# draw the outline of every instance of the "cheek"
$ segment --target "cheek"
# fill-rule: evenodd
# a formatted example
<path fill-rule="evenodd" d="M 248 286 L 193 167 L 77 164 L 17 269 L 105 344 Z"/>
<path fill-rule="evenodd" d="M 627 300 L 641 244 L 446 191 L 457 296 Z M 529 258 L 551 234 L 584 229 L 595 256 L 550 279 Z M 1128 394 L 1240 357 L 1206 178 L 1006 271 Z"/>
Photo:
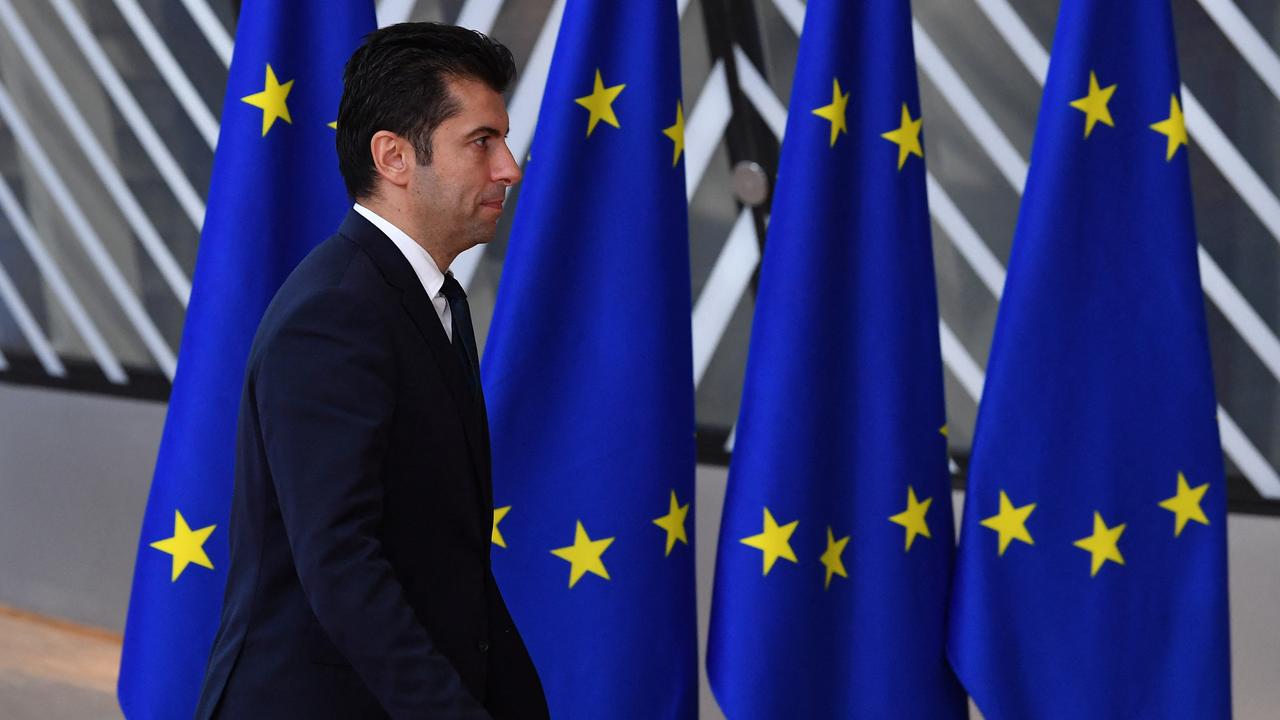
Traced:
<path fill-rule="evenodd" d="M 455 171 L 450 167 L 446 158 L 435 156 L 431 164 L 423 168 L 419 175 L 418 194 L 422 206 L 434 214 L 440 210 L 450 208 L 456 204 L 455 197 L 457 193 L 453 179 Z"/>
<path fill-rule="evenodd" d="M 421 174 L 420 193 L 425 207 L 461 214 L 477 214 L 480 210 L 478 203 L 490 185 L 490 164 L 484 154 L 477 152 L 463 153 L 437 153 L 431 165 L 423 169 Z"/>

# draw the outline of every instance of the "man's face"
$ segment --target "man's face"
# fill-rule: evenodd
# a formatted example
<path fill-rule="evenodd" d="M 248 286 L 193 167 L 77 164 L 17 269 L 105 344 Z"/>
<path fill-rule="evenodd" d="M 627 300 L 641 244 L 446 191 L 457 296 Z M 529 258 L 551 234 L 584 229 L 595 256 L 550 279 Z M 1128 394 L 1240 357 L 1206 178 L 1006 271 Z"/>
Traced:
<path fill-rule="evenodd" d="M 455 245 L 458 252 L 493 239 L 501 215 L 507 187 L 519 182 L 522 174 L 505 142 L 509 121 L 503 97 L 480 81 L 454 78 L 448 82 L 449 90 L 461 110 L 437 126 L 432 139 L 432 158 L 430 164 L 416 167 L 409 186 L 419 227 L 429 227 Z"/>

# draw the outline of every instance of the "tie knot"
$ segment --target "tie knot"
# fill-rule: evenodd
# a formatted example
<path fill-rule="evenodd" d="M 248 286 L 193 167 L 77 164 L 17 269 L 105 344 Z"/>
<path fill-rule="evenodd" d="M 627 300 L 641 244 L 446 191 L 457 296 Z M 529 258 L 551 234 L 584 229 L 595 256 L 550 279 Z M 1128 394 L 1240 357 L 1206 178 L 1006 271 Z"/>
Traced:
<path fill-rule="evenodd" d="M 461 285 L 451 273 L 446 273 L 443 285 L 442 284 L 441 291 L 451 304 L 465 300 L 467 296 Z"/>

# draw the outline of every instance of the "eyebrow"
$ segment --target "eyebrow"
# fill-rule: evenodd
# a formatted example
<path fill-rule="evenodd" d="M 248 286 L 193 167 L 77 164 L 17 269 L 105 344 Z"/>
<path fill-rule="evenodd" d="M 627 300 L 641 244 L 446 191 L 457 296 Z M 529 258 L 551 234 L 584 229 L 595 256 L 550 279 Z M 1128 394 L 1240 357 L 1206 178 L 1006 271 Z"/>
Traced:
<path fill-rule="evenodd" d="M 466 137 L 471 138 L 478 137 L 484 135 L 499 137 L 505 137 L 505 134 L 492 127 L 486 126 L 481 126 L 472 130 Z"/>

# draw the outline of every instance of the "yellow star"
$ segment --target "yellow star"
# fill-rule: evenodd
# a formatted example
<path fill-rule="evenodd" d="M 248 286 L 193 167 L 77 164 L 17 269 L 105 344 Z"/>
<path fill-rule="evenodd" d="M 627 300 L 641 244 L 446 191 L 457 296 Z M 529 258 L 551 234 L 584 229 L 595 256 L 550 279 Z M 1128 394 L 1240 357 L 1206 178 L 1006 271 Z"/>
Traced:
<path fill-rule="evenodd" d="M 904 527 L 906 531 L 904 552 L 909 551 L 917 535 L 932 539 L 925 517 L 933 498 L 926 498 L 921 503 L 917 498 L 912 487 L 908 486 L 908 506 L 903 512 L 891 516 L 889 520 Z"/>
<path fill-rule="evenodd" d="M 831 103 L 813 110 L 813 114 L 825 119 L 831 123 L 830 134 L 830 146 L 833 147 L 839 134 L 847 133 L 846 110 L 849 98 L 849 93 L 841 93 L 841 88 L 838 79 L 833 79 L 833 90 Z"/>
<path fill-rule="evenodd" d="M 1108 107 L 1108 103 L 1115 91 L 1117 85 L 1113 84 L 1105 88 L 1099 86 L 1095 73 L 1091 71 L 1089 85 L 1089 90 L 1086 96 L 1070 102 L 1070 106 L 1085 113 L 1086 121 L 1084 137 L 1088 138 L 1096 123 L 1100 121 L 1111 127 L 1115 127 Z"/>
<path fill-rule="evenodd" d="M 1019 507 L 1014 507 L 1005 492 L 1001 489 L 999 499 L 999 510 L 998 514 L 982 520 L 981 525 L 999 533 L 998 555 L 1002 556 L 1010 543 L 1015 539 L 1034 546 L 1033 539 L 1026 528 L 1026 521 L 1031 512 L 1035 509 L 1037 503 L 1032 503 Z"/>
<path fill-rule="evenodd" d="M 507 547 L 505 540 L 500 531 L 499 524 L 504 517 L 510 512 L 513 506 L 506 506 L 494 509 L 491 536 L 491 543 L 503 548 Z"/>
<path fill-rule="evenodd" d="M 683 114 L 681 101 L 677 101 L 677 107 L 675 124 L 673 126 L 666 128 L 662 131 L 664 135 L 672 140 L 674 144 L 673 167 L 675 167 L 684 148 L 684 144 L 685 120 Z"/>
<path fill-rule="evenodd" d="M 337 122 L 336 120 L 327 124 L 326 126 L 334 130 L 338 129 L 337 128 Z"/>
<path fill-rule="evenodd" d="M 949 437 L 949 426 L 945 424 L 940 427 L 938 432 L 945 437 Z"/>
<path fill-rule="evenodd" d="M 1183 113 L 1176 95 L 1171 95 L 1170 104 L 1170 114 L 1168 118 L 1149 126 L 1155 131 L 1167 136 L 1166 160 L 1171 161 L 1180 145 L 1188 145 L 1188 140 Z"/>
<path fill-rule="evenodd" d="M 294 82 L 293 80 L 280 84 L 270 64 L 266 65 L 265 87 L 262 91 L 242 97 L 241 101 L 263 110 L 262 127 L 262 133 L 264 137 L 273 125 L 276 119 L 280 118 L 291 124 L 291 119 L 286 100 Z"/>
<path fill-rule="evenodd" d="M 587 135 L 589 137 L 599 122 L 603 121 L 616 128 L 621 127 L 612 107 L 612 103 L 625 88 L 625 84 L 608 87 L 604 86 L 600 72 L 597 68 L 595 76 L 593 92 L 589 95 L 575 99 L 575 102 L 588 110 L 590 114 Z"/>
<path fill-rule="evenodd" d="M 920 141 L 920 135 L 923 119 L 922 117 L 912 120 L 907 105 L 903 103 L 901 112 L 900 125 L 897 129 L 883 133 L 881 137 L 894 143 L 899 146 L 898 163 L 898 170 L 902 169 L 908 156 L 913 154 L 923 159 L 923 153 Z"/>
<path fill-rule="evenodd" d="M 798 525 L 798 520 L 782 526 L 778 525 L 766 506 L 763 512 L 763 531 L 759 534 L 747 537 L 740 540 L 742 544 L 761 550 L 763 554 L 763 575 L 767 576 L 779 557 L 784 558 L 796 564 L 797 559 L 789 543 L 790 538 Z"/>
<path fill-rule="evenodd" d="M 669 512 L 664 516 L 654 519 L 653 523 L 666 531 L 666 555 L 669 556 L 677 540 L 688 545 L 685 522 L 689 509 L 689 503 L 681 507 L 678 503 L 676 493 L 672 489 L 669 502 Z"/>
<path fill-rule="evenodd" d="M 1118 548 L 1118 541 L 1127 525 L 1123 524 L 1108 528 L 1099 513 L 1095 511 L 1092 535 L 1076 541 L 1073 545 L 1091 553 L 1091 577 L 1096 575 L 1104 563 L 1108 560 L 1124 565 L 1124 560 Z"/>
<path fill-rule="evenodd" d="M 192 531 L 179 510 L 175 510 L 174 536 L 151 543 L 151 547 L 171 555 L 172 559 L 171 581 L 175 583 L 188 565 L 192 563 L 213 570 L 213 565 L 203 548 L 204 543 L 215 529 L 216 524 Z"/>
<path fill-rule="evenodd" d="M 1177 491 L 1176 495 L 1158 503 L 1160 507 L 1175 513 L 1175 538 L 1180 535 L 1189 520 L 1193 520 L 1206 526 L 1210 524 L 1201 507 L 1201 502 L 1208 488 L 1208 482 L 1194 488 L 1190 488 L 1183 473 L 1179 472 L 1177 478 Z"/>
<path fill-rule="evenodd" d="M 827 548 L 820 557 L 820 561 L 826 569 L 824 590 L 828 589 L 833 575 L 838 575 L 847 579 L 848 576 L 842 560 L 842 555 L 850 539 L 849 535 L 839 539 L 835 539 L 832 529 L 828 526 L 827 533 Z"/>
<path fill-rule="evenodd" d="M 607 580 L 611 579 L 602 560 L 602 553 L 615 541 L 613 537 L 597 540 L 591 540 L 580 521 L 576 522 L 574 545 L 552 550 L 552 554 L 571 563 L 569 585 L 571 589 L 588 571 Z"/>

